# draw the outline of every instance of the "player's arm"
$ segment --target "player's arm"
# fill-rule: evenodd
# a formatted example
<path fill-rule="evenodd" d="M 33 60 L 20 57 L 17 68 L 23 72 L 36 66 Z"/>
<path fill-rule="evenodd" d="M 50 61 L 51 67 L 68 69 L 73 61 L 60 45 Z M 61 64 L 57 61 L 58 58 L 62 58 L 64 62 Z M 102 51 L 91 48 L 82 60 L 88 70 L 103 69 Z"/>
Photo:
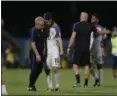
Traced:
<path fill-rule="evenodd" d="M 35 44 L 36 40 L 36 35 L 34 30 L 32 30 L 31 33 L 31 47 L 33 51 L 35 54 L 35 55 L 39 55 L 39 53 Z"/>
<path fill-rule="evenodd" d="M 36 42 L 31 42 L 31 46 L 33 50 L 33 52 L 36 54 L 34 55 L 39 55 L 39 51 L 38 53 L 35 43 Z"/>
<path fill-rule="evenodd" d="M 1 33 L 3 37 L 4 36 L 8 41 L 8 42 L 12 44 L 13 45 L 17 45 L 17 44 L 16 40 L 13 38 L 14 37 L 10 35 L 6 30 L 2 29 Z"/>
<path fill-rule="evenodd" d="M 63 55 L 63 42 L 61 36 L 61 32 L 59 27 L 59 31 L 58 29 L 59 33 L 59 35 L 57 39 L 57 41 L 59 45 L 60 51 L 60 55 Z"/>
<path fill-rule="evenodd" d="M 95 33 L 91 32 L 90 41 L 90 45 L 89 49 L 91 49 L 93 45 L 94 40 L 93 36 L 94 34 Z"/>
<path fill-rule="evenodd" d="M 67 53 L 69 56 L 71 48 L 75 40 L 76 34 L 76 32 L 72 32 L 71 38 L 70 38 L 68 46 Z"/>
<path fill-rule="evenodd" d="M 13 52 L 18 53 L 20 52 L 20 49 L 17 42 L 14 38 L 14 37 L 9 34 L 7 30 L 3 29 L 1 31 L 1 35 L 6 38 L 9 43 L 12 44 L 13 48 Z"/>
<path fill-rule="evenodd" d="M 71 48 L 75 40 L 76 34 L 76 32 L 72 32 L 72 34 L 70 38 L 68 48 Z"/>
<path fill-rule="evenodd" d="M 110 31 L 106 29 L 105 29 L 101 31 L 98 31 L 97 29 L 97 33 L 101 35 L 110 34 Z"/>
<path fill-rule="evenodd" d="M 74 24 L 72 30 L 72 34 L 69 41 L 68 48 L 71 48 L 75 40 L 76 34 L 76 24 Z"/>
<path fill-rule="evenodd" d="M 111 32 L 105 28 L 105 29 L 101 31 L 97 30 L 93 25 L 92 30 L 93 32 L 97 34 L 103 35 L 108 34 L 112 33 Z"/>

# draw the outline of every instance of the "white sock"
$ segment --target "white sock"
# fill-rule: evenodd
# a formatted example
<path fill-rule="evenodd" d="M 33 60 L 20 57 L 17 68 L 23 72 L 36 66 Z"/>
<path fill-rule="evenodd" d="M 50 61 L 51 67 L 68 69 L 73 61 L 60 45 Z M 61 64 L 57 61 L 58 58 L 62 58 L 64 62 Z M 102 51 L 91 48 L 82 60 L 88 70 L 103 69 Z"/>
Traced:
<path fill-rule="evenodd" d="M 100 69 L 99 72 L 99 79 L 101 85 L 103 81 L 103 69 Z"/>
<path fill-rule="evenodd" d="M 3 84 L 2 87 L 2 95 L 8 95 L 5 84 Z"/>
<path fill-rule="evenodd" d="M 55 72 L 55 78 L 56 88 L 59 88 L 59 75 L 60 75 L 58 71 L 56 74 Z"/>
<path fill-rule="evenodd" d="M 47 77 L 47 80 L 48 88 L 52 89 L 53 88 L 52 81 L 52 77 L 50 73 Z"/>

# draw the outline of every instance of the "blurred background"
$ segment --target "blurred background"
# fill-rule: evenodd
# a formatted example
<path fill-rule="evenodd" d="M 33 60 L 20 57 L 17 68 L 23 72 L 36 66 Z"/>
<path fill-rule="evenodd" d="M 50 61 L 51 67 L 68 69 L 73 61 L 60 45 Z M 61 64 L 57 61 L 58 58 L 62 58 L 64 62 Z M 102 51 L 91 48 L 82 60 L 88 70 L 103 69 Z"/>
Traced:
<path fill-rule="evenodd" d="M 20 49 L 20 54 L 18 57 L 14 55 L 13 54 L 6 57 L 6 61 L 8 61 L 12 63 L 8 64 L 7 65 L 8 69 L 11 66 L 15 68 L 20 67 L 24 68 L 28 68 L 29 66 L 29 53 L 30 47 L 29 38 L 29 34 L 30 28 L 34 25 L 34 21 L 35 17 L 40 16 L 38 15 L 43 16 L 44 13 L 46 12 L 50 12 L 53 14 L 54 18 L 55 21 L 60 25 L 62 33 L 61 32 L 64 46 L 64 49 L 65 51 L 68 45 L 68 41 L 70 37 L 73 24 L 78 21 L 79 21 L 79 18 L 80 12 L 84 11 L 88 12 L 90 16 L 94 13 L 98 13 L 101 17 L 100 25 L 101 23 L 101 25 L 110 29 L 114 26 L 117 25 L 117 2 L 115 1 L 111 2 L 107 1 L 97 1 L 99 2 L 93 1 L 86 1 L 68 2 L 60 1 L 62 2 L 48 1 L 44 2 L 40 1 L 36 2 L 38 1 L 33 2 L 31 1 L 26 2 L 24 1 L 2 1 L 1 4 L 1 15 L 5 22 L 5 29 L 7 29 L 9 33 L 15 37 L 18 42 L 19 45 L 21 50 Z M 61 62 L 62 69 L 63 68 L 71 67 L 72 59 L 72 54 L 70 57 L 66 55 L 66 51 Z M 6 53 L 7 54 L 11 54 L 8 50 L 9 50 L 11 46 L 6 42 L 5 38 L 4 41 L 3 46 Z M 105 67 L 111 66 L 111 56 L 109 53 L 104 65 L 107 66 Z M 111 46 L 109 37 L 106 41 L 108 49 L 108 53 L 110 52 Z M 15 62 L 14 65 L 13 64 L 13 63 L 11 62 Z"/>

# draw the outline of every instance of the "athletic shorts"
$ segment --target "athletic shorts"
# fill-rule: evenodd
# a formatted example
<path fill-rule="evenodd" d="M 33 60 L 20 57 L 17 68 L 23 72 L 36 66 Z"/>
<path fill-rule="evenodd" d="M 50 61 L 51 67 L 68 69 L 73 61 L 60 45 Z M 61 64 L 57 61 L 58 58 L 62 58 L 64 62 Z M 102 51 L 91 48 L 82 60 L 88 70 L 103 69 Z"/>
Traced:
<path fill-rule="evenodd" d="M 86 65 L 90 65 L 90 53 L 88 48 L 88 50 L 84 50 L 80 49 L 82 50 L 78 49 L 74 51 L 74 53 L 73 64 L 75 64 L 79 65 L 80 64 L 81 66 L 81 63 L 84 67 Z"/>
<path fill-rule="evenodd" d="M 104 64 L 104 57 L 103 59 L 104 53 L 104 48 L 102 48 L 100 44 L 100 46 L 96 46 L 96 45 L 92 47 L 90 55 L 91 55 L 91 63 L 93 60 L 93 63 L 98 64 Z"/>
<path fill-rule="evenodd" d="M 57 53 L 53 53 L 48 55 L 47 56 L 46 63 L 48 68 L 51 69 L 54 67 L 60 67 L 60 55 Z"/>

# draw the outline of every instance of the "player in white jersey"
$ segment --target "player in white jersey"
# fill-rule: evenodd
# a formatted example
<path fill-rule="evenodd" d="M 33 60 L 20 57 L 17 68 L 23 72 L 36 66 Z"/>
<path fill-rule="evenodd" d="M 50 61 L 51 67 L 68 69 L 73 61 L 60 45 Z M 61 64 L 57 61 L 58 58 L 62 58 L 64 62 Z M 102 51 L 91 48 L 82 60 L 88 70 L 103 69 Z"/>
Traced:
<path fill-rule="evenodd" d="M 105 31 L 103 27 L 99 25 L 99 18 L 98 14 L 93 14 L 91 19 L 91 23 L 93 24 L 95 28 L 98 32 L 98 34 L 94 34 L 92 35 L 93 37 L 92 38 L 94 39 L 91 39 L 92 43 L 92 48 L 90 45 L 91 49 L 91 59 L 92 67 L 91 65 L 92 69 L 91 67 L 91 73 L 95 78 L 95 82 L 94 86 L 97 86 L 95 85 L 100 86 L 102 84 L 103 74 L 103 67 L 104 59 L 103 61 L 104 52 L 103 43 L 102 43 L 104 39 L 105 36 L 104 35 L 109 33 L 108 30 L 105 29 Z M 95 67 L 96 65 L 99 72 L 98 77 L 94 69 Z"/>
<path fill-rule="evenodd" d="M 45 22 L 47 25 L 48 27 L 49 25 L 49 36 L 47 40 L 47 57 L 46 62 L 47 66 L 50 70 L 51 71 L 53 71 L 55 75 L 55 84 L 56 82 L 55 90 L 53 91 L 58 91 L 60 86 L 58 85 L 60 85 L 59 82 L 59 75 L 60 59 L 60 55 L 64 54 L 63 53 L 62 41 L 61 37 L 60 28 L 52 19 L 52 14 L 48 12 L 49 13 L 46 13 L 44 14 Z M 52 91 L 53 90 L 53 86 L 50 72 L 49 72 L 47 76 L 47 82 L 49 91 Z"/>

